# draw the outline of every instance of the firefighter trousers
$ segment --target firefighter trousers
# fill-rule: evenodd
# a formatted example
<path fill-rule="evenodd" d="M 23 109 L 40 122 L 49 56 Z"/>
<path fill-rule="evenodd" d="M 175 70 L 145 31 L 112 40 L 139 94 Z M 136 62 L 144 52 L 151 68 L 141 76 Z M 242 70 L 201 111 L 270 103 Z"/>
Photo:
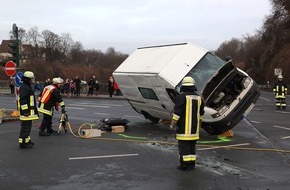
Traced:
<path fill-rule="evenodd" d="M 180 165 L 183 166 L 187 167 L 188 166 L 193 166 L 195 165 L 196 157 L 196 140 L 178 140 L 178 144 L 180 159 Z"/>
<path fill-rule="evenodd" d="M 52 117 L 51 115 L 43 114 L 43 119 L 40 127 L 40 131 L 41 131 L 45 132 L 45 131 L 46 129 L 47 131 L 46 130 L 47 133 L 51 133 L 52 131 Z"/>
<path fill-rule="evenodd" d="M 30 142 L 30 134 L 32 126 L 32 120 L 27 120 L 29 121 L 21 121 L 21 128 L 19 138 L 19 143 L 22 144 L 26 144 Z"/>

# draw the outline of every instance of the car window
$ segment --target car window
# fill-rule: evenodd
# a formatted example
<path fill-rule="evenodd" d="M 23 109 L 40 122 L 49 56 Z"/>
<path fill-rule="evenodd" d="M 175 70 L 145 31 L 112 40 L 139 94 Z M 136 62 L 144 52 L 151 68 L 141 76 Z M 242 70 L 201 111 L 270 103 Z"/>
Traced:
<path fill-rule="evenodd" d="M 153 89 L 148 88 L 138 87 L 139 90 L 143 98 L 147 99 L 158 100 L 159 100 L 157 96 L 153 90 Z"/>
<path fill-rule="evenodd" d="M 207 53 L 189 72 L 186 76 L 190 76 L 194 78 L 195 82 L 195 86 L 197 87 L 197 92 L 200 94 L 202 92 L 206 85 L 209 80 L 210 82 L 210 80 L 225 63 L 224 61 L 217 56 L 211 53 Z M 180 80 L 180 82 L 177 86 L 177 89 L 180 93 L 181 82 Z"/>

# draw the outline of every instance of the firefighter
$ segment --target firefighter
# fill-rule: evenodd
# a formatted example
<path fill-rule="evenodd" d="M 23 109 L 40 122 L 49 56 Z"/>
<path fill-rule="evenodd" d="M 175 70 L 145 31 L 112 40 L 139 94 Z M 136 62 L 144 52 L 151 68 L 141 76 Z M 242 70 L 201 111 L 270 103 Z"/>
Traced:
<path fill-rule="evenodd" d="M 64 80 L 59 77 L 57 78 L 53 78 L 52 83 L 52 84 L 45 87 L 40 98 L 39 99 L 39 106 L 38 111 L 43 114 L 43 119 L 40 127 L 39 136 L 49 136 L 52 134 L 56 134 L 57 132 L 52 129 L 52 118 L 54 110 L 55 108 L 58 112 L 58 106 L 60 106 L 63 114 L 65 111 L 65 105 L 60 92 L 61 87 L 64 81 Z"/>
<path fill-rule="evenodd" d="M 286 99 L 285 99 L 287 92 L 287 86 L 286 84 L 283 80 L 283 76 L 282 75 L 278 75 L 277 80 L 278 81 L 274 84 L 273 91 L 275 95 L 276 101 L 276 109 L 280 109 L 282 107 L 283 110 L 287 109 L 286 108 Z"/>
<path fill-rule="evenodd" d="M 19 138 L 19 146 L 21 149 L 28 148 L 32 148 L 34 144 L 31 140 L 30 135 L 33 120 L 37 120 L 39 119 L 34 92 L 31 86 L 34 81 L 35 81 L 34 74 L 34 73 L 30 71 L 25 71 L 22 77 L 22 82 L 23 82 L 19 90 L 18 108 L 20 113 L 19 115 L 21 123 L 21 128 Z"/>
<path fill-rule="evenodd" d="M 195 91 L 197 90 L 195 86 L 195 82 L 193 78 L 187 75 L 182 81 L 181 93 L 176 97 L 172 120 L 169 128 L 176 130 L 176 139 L 178 140 L 178 144 L 180 159 L 180 165 L 176 168 L 183 171 L 195 169 L 196 153 L 196 142 L 199 138 L 199 133 L 201 122 L 201 117 L 204 113 L 204 105 L 201 98 Z"/>

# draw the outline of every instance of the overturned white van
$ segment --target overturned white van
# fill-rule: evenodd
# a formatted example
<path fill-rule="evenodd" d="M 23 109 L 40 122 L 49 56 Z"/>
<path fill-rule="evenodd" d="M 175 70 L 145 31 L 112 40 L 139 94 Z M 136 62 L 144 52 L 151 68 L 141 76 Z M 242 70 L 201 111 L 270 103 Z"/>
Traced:
<path fill-rule="evenodd" d="M 252 109 L 260 94 L 257 84 L 243 71 L 237 68 L 231 63 L 227 63 L 212 53 L 204 49 L 193 44 L 185 43 L 180 44 L 176 44 L 146 47 L 139 48 L 134 52 L 114 71 L 113 75 L 122 92 L 135 111 L 143 115 L 153 123 L 157 123 L 160 119 L 171 120 L 171 115 L 174 105 L 174 100 L 180 89 L 182 79 L 186 76 L 192 76 L 195 80 L 195 84 L 204 101 L 205 107 L 205 114 L 203 117 L 202 128 L 210 134 L 220 134 L 232 128 Z"/>

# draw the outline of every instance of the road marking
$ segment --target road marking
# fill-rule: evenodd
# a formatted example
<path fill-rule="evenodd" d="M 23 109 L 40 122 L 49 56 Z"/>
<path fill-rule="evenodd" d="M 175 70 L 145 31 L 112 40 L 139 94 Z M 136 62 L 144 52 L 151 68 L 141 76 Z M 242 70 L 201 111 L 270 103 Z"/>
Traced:
<path fill-rule="evenodd" d="M 283 137 L 280 139 L 289 139 L 290 137 L 290 136 L 285 136 L 287 137 Z"/>
<path fill-rule="evenodd" d="M 105 113 L 100 113 L 96 112 L 93 114 L 100 115 L 109 115 L 111 114 Z"/>
<path fill-rule="evenodd" d="M 258 124 L 262 122 L 256 121 L 252 121 L 252 120 L 249 122 L 257 124 Z"/>
<path fill-rule="evenodd" d="M 271 101 L 272 100 L 265 98 L 261 97 L 259 98 L 267 101 Z"/>
<path fill-rule="evenodd" d="M 278 113 L 290 114 L 290 112 L 282 111 L 274 111 Z"/>
<path fill-rule="evenodd" d="M 250 143 L 241 143 L 243 144 L 238 144 L 223 146 L 216 146 L 208 148 L 202 148 L 197 150 L 205 150 L 218 149 L 222 148 L 231 147 L 243 146 L 250 145 Z"/>
<path fill-rule="evenodd" d="M 290 128 L 280 126 L 274 125 L 273 126 L 273 127 L 287 130 L 290 130 Z"/>
<path fill-rule="evenodd" d="M 84 110 L 86 108 L 82 108 L 72 107 L 64 107 L 67 109 L 68 108 L 69 109 L 73 109 Z"/>
<path fill-rule="evenodd" d="M 124 157 L 137 156 L 140 154 L 122 154 L 120 155 L 113 155 L 97 156 L 81 157 L 77 157 L 69 158 L 69 160 L 77 160 L 90 159 L 94 159 L 105 158 L 109 158 Z"/>
<path fill-rule="evenodd" d="M 68 104 L 71 106 L 79 106 L 90 107 L 94 107 L 107 108 L 112 108 L 109 106 L 104 106 L 94 105 L 90 105 L 76 104 Z"/>
<path fill-rule="evenodd" d="M 93 104 L 90 102 L 79 102 L 76 104 L 83 105 L 88 105 L 103 106 L 110 106 L 121 107 L 125 105 L 115 104 L 103 104 L 105 103 L 97 104 Z"/>
<path fill-rule="evenodd" d="M 136 116 L 128 115 L 124 115 L 124 117 L 130 117 L 137 118 L 141 118 L 141 116 Z"/>

